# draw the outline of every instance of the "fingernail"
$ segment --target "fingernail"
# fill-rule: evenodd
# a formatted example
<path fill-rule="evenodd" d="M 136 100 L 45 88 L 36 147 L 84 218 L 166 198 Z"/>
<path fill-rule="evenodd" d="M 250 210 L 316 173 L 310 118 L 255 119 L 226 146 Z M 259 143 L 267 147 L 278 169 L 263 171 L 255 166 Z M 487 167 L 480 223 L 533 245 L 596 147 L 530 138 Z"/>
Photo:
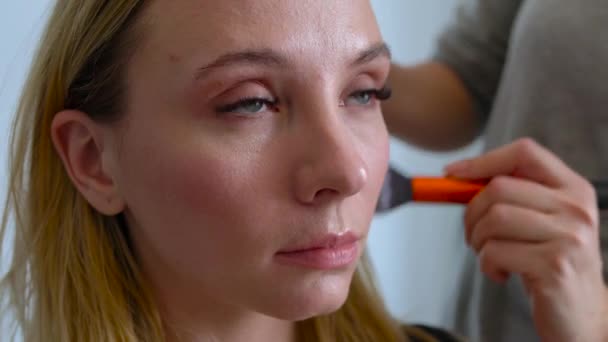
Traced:
<path fill-rule="evenodd" d="M 455 175 L 464 173 L 468 171 L 470 167 L 470 161 L 468 160 L 462 160 L 464 161 L 460 161 L 452 163 L 448 165 L 444 168 L 445 172 L 450 175 Z"/>

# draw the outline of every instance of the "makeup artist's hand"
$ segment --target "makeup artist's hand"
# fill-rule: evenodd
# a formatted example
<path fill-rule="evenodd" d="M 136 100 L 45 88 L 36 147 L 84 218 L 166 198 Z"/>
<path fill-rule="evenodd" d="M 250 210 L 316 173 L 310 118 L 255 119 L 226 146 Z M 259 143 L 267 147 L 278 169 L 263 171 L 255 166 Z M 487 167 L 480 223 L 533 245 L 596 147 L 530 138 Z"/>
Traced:
<path fill-rule="evenodd" d="M 545 341 L 555 342 L 566 341 L 608 341 L 608 293 L 602 277 L 602 264 L 599 248 L 599 220 L 594 190 L 586 180 L 567 167 L 564 163 L 548 151 L 529 139 L 523 139 L 476 158 L 453 164 L 445 168 L 449 176 L 467 179 L 491 179 L 486 188 L 471 201 L 465 215 L 466 237 L 469 244 L 479 255 L 482 271 L 495 281 L 505 282 L 511 273 L 520 275 L 530 297 L 535 323 L 541 338 Z"/>

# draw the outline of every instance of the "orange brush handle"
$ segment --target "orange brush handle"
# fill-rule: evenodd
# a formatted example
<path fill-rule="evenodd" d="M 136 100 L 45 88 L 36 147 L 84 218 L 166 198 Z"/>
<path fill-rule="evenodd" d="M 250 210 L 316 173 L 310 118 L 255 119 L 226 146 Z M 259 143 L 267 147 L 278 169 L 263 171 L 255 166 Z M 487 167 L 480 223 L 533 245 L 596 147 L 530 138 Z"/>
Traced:
<path fill-rule="evenodd" d="M 484 188 L 484 184 L 477 182 L 460 180 L 447 178 L 433 177 L 414 177 L 412 180 L 412 193 L 413 201 L 422 202 L 437 202 L 460 203 L 467 203 L 471 201 L 475 195 L 479 193 Z"/>

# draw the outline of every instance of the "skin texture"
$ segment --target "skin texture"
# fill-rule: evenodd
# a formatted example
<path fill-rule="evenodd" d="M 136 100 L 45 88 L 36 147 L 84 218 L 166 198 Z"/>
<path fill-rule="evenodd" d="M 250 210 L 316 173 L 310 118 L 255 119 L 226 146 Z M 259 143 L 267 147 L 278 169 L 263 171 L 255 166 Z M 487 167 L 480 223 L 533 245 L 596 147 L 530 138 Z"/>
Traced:
<path fill-rule="evenodd" d="M 316 270 L 278 262 L 277 252 L 306 245 L 326 234 L 350 232 L 358 237 L 358 256 L 362 252 L 388 161 L 388 136 L 377 99 L 359 92 L 384 87 L 391 63 L 368 1 L 231 1 L 157 0 L 145 9 L 141 20 L 142 40 L 127 69 L 127 106 L 123 119 L 113 124 L 94 123 L 83 113 L 68 110 L 58 114 L 52 127 L 73 181 L 96 209 L 109 215 L 125 212 L 138 259 L 157 296 L 171 338 L 264 341 L 292 340 L 294 321 L 335 311 L 344 303 L 356 263 L 330 270 Z M 246 98 L 260 98 L 263 102 L 233 105 Z"/>

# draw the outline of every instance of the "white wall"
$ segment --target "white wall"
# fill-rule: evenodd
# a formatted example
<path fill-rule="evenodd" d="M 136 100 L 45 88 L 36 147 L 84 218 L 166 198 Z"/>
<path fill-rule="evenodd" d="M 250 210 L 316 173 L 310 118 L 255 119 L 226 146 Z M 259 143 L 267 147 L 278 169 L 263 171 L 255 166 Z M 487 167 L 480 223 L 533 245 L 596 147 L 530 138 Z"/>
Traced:
<path fill-rule="evenodd" d="M 40 33 L 43 27 L 48 5 L 51 1 L 45 0 L 29 0 L 25 1 L 0 1 L 0 194 L 3 208 L 6 191 L 8 172 L 7 167 L 7 154 L 10 126 L 17 100 L 37 42 Z M 1 271 L 7 258 L 3 257 L 0 261 L 0 269 Z"/>
<path fill-rule="evenodd" d="M 443 311 L 442 304 L 450 296 L 462 250 L 461 225 L 461 208 L 410 205 L 385 216 L 375 219 L 370 239 L 370 253 L 379 277 L 379 283 L 392 312 L 400 318 L 412 321 L 440 324 Z M 50 0 L 29 0 L 25 1 L 0 1 L 0 165 L 6 165 L 6 152 L 10 119 L 31 57 L 32 51 L 48 10 Z M 450 16 L 456 0 L 372 0 L 382 30 L 393 51 L 396 62 L 408 63 L 419 61 L 430 55 L 437 35 Z M 479 152 L 479 143 L 467 149 L 452 154 L 434 155 L 423 153 L 397 142 L 392 142 L 392 159 L 396 166 L 408 173 L 439 174 L 443 165 L 450 160 Z M 6 189 L 6 167 L 2 167 L 0 174 L 0 193 L 3 199 Z"/>

